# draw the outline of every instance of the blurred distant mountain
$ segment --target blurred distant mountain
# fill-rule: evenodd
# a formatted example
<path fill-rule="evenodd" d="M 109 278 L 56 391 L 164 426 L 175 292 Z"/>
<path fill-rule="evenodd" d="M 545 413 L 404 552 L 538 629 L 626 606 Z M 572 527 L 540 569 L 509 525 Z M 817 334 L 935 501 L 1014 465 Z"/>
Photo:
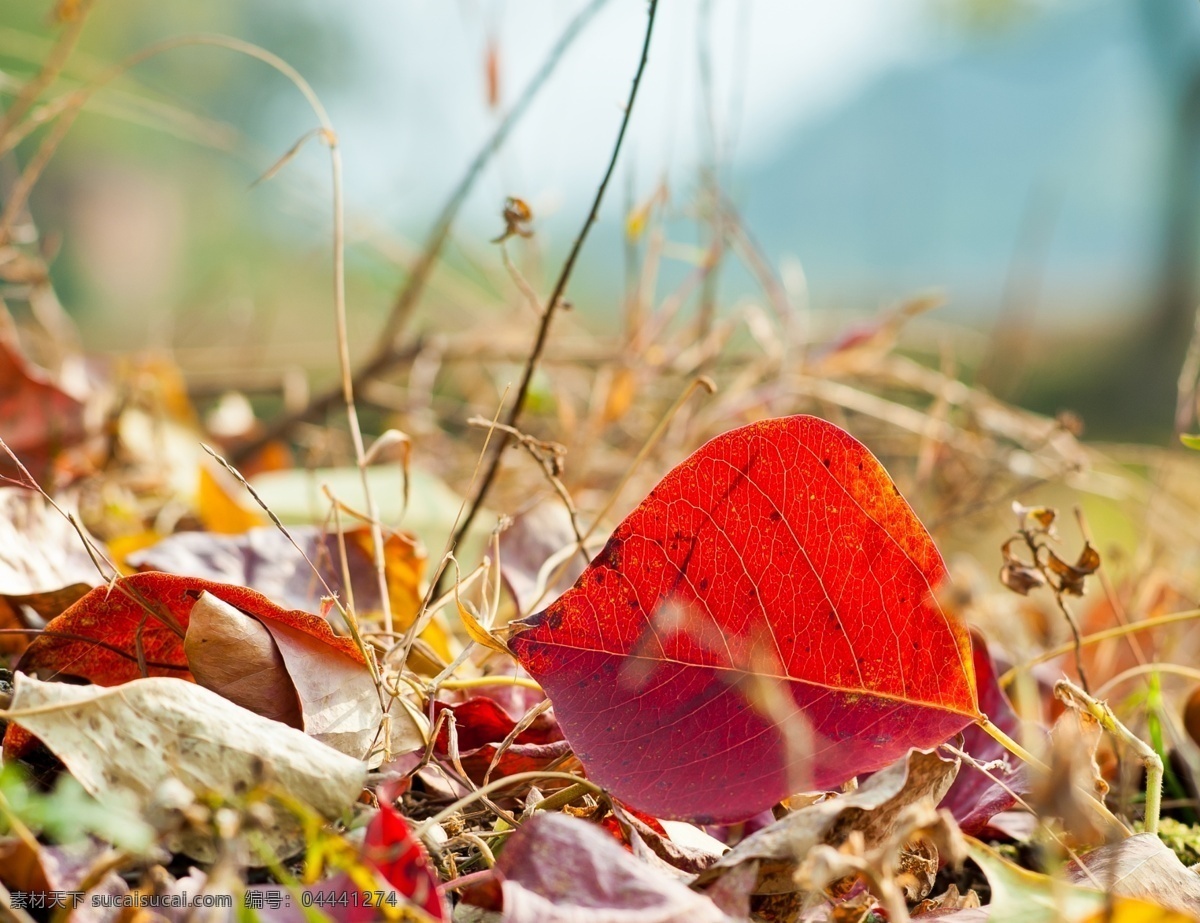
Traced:
<path fill-rule="evenodd" d="M 930 59 L 883 74 L 854 99 L 821 117 L 780 133 L 780 143 L 768 157 L 736 165 L 735 195 L 754 231 L 774 259 L 791 253 L 803 264 L 815 307 L 867 307 L 936 285 L 947 289 L 954 309 L 976 315 L 995 312 L 1016 286 L 1038 302 L 1040 319 L 1079 312 L 1116 312 L 1147 303 L 1157 267 L 1166 151 L 1172 110 L 1154 61 L 1153 42 L 1137 3 L 1075 2 L 1024 18 L 998 32 L 958 34 Z"/>

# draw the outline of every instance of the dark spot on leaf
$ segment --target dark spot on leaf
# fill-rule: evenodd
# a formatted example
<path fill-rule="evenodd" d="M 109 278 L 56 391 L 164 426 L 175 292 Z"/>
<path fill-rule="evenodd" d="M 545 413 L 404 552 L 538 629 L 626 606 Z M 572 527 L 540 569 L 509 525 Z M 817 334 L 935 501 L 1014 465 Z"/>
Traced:
<path fill-rule="evenodd" d="M 778 510 L 772 510 L 768 517 L 770 521 L 775 522 L 779 522 L 782 518 L 782 516 Z"/>
<path fill-rule="evenodd" d="M 823 465 L 827 468 L 829 468 L 831 464 L 831 459 L 827 457 L 822 460 Z"/>
<path fill-rule="evenodd" d="M 621 553 L 623 542 L 621 539 L 614 536 L 608 542 L 597 559 L 597 563 L 613 569 L 619 569 L 621 564 Z"/>

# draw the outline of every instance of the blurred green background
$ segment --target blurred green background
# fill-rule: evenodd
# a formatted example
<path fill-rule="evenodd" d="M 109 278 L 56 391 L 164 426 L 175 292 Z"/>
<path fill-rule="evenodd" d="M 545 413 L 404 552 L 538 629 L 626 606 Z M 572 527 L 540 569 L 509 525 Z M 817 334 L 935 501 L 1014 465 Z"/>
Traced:
<path fill-rule="evenodd" d="M 941 289 L 948 305 L 912 324 L 906 343 L 921 352 L 953 341 L 965 374 L 1004 398 L 1050 413 L 1067 407 L 1083 414 L 1090 436 L 1166 441 L 1171 437 L 1175 384 L 1196 313 L 1200 191 L 1200 6 L 1181 0 L 874 0 L 802 5 L 779 0 L 664 0 L 643 92 L 615 183 L 571 290 L 585 322 L 604 328 L 621 312 L 625 215 L 666 183 L 669 241 L 658 286 L 666 294 L 689 272 L 704 241 L 703 192 L 714 175 L 817 330 L 835 331 L 917 292 Z M 197 388 L 266 387 L 295 367 L 327 380 L 333 370 L 328 154 L 311 142 L 273 180 L 252 184 L 316 122 L 300 94 L 277 72 L 222 48 L 179 48 L 140 64 L 93 98 L 38 184 L 30 208 L 52 259 L 55 289 L 96 353 L 168 347 Z M 580 4 L 467 0 L 397 4 L 211 0 L 202 4 L 99 0 L 51 98 L 154 42 L 186 33 L 219 32 L 261 45 L 285 59 L 310 81 L 328 108 L 345 152 L 352 336 L 360 350 L 368 347 L 441 202 Z M 595 19 L 471 195 L 412 329 L 454 332 L 516 297 L 494 246 L 504 196 L 518 194 L 533 206 L 538 234 L 521 266 L 542 294 L 580 223 L 608 155 L 641 42 L 644 0 L 611 0 Z M 38 68 L 58 30 L 51 3 L 31 1 L 0 6 L 0 87 L 6 98 Z M 758 291 L 750 273 L 731 267 L 720 275 L 719 301 L 728 306 Z M 29 161 L 44 131 L 22 142 L 7 170 Z"/>

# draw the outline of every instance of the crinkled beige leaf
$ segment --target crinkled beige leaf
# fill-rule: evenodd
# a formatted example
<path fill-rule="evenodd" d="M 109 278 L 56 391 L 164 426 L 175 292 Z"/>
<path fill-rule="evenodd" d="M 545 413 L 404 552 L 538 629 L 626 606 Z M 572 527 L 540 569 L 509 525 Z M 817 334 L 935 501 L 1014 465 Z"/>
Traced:
<path fill-rule="evenodd" d="M 17 673 L 10 711 L 0 713 L 39 737 L 89 793 L 101 800 L 115 792 L 128 792 L 148 806 L 161 786 L 173 779 L 197 794 L 215 792 L 230 796 L 243 793 L 260 782 L 268 782 L 328 818 L 335 818 L 358 797 L 365 779 L 365 765 L 284 724 L 257 715 L 194 683 L 167 677 L 142 678 L 114 687 L 82 686 L 46 682 Z M 278 810 L 277 825 L 264 831 L 270 843 L 285 855 L 296 842 L 297 826 Z"/>
<path fill-rule="evenodd" d="M 1183 865 L 1177 856 L 1155 835 L 1142 833 L 1118 842 L 1102 846 L 1080 857 L 1091 877 L 1073 862 L 1067 866 L 1067 875 L 1073 883 L 1088 887 L 1094 880 L 1104 889 L 1120 895 L 1143 899 L 1192 916 L 1200 916 L 1200 875 Z"/>
<path fill-rule="evenodd" d="M 37 492 L 15 487 L 2 487 L 0 491 L 0 595 L 8 597 L 24 597 L 56 591 L 72 586 L 92 587 L 104 582 L 74 527 Z"/>

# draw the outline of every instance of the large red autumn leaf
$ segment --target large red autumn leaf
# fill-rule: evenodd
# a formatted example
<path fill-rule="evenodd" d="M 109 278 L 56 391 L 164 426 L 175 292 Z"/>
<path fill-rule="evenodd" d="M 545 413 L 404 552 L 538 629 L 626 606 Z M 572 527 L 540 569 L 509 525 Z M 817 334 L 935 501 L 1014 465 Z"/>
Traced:
<path fill-rule="evenodd" d="M 563 730 L 591 777 L 622 799 L 658 816 L 728 822 L 745 819 L 802 787 L 828 788 L 888 764 L 913 747 L 934 747 L 978 717 L 970 641 L 963 624 L 939 607 L 935 591 L 945 578 L 944 564 L 930 537 L 875 458 L 849 434 L 817 417 L 797 416 L 758 422 L 715 438 L 670 472 L 618 529 L 573 588 L 547 609 L 519 624 L 509 646 L 552 699 Z"/>

